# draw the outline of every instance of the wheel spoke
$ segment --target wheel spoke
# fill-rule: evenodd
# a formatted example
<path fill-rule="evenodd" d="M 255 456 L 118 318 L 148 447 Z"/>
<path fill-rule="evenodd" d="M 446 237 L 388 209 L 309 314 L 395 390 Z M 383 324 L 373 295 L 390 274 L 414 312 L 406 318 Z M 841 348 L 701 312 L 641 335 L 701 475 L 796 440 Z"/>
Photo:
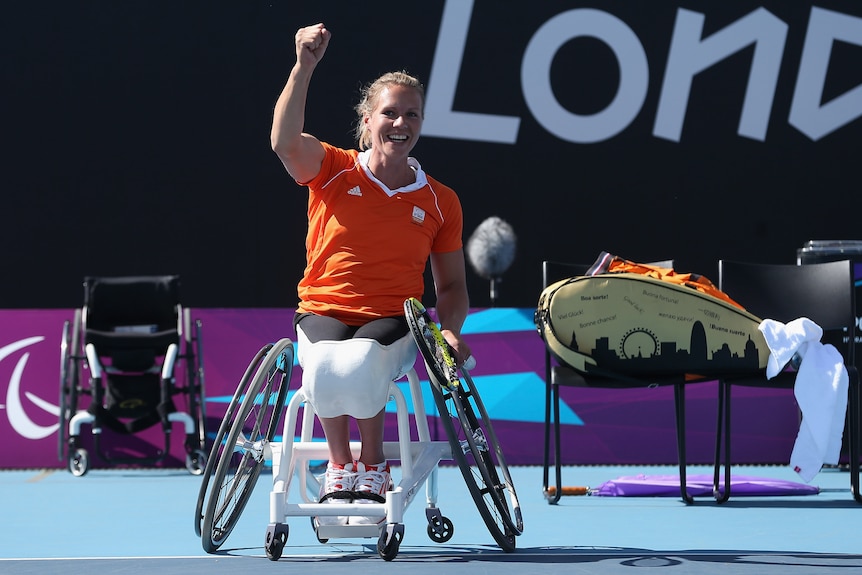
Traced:
<path fill-rule="evenodd" d="M 490 532 L 501 548 L 507 551 L 514 551 L 514 537 L 521 533 L 522 525 L 516 495 L 490 422 L 471 381 L 456 388 L 445 392 L 438 386 L 433 386 L 443 424 L 453 444 L 459 446 L 460 453 L 455 453 L 456 459 L 480 512 Z"/>
<path fill-rule="evenodd" d="M 202 486 L 199 504 L 203 511 L 201 530 L 203 547 L 208 552 L 214 552 L 227 538 L 237 523 L 265 464 L 266 445 L 271 441 L 285 403 L 292 366 L 293 347 L 289 340 L 283 339 L 274 346 L 265 347 L 253 360 L 240 383 L 221 425 L 205 475 L 205 483 L 210 481 L 209 472 L 213 473 L 211 489 L 208 500 L 201 502 L 205 498 L 206 486 Z"/>

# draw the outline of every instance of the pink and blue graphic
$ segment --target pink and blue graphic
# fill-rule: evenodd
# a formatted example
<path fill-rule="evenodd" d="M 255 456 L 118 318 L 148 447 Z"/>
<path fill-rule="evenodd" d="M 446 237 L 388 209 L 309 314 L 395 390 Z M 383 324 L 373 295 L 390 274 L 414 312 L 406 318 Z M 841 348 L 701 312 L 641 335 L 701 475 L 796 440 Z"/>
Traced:
<path fill-rule="evenodd" d="M 58 455 L 60 341 L 64 322 L 73 317 L 73 310 L 0 310 L 0 431 L 4 440 L 0 446 L 0 468 L 65 468 Z M 493 420 L 510 465 L 534 465 L 542 463 L 545 415 L 544 346 L 533 324 L 533 308 L 491 308 L 473 310 L 463 329 L 478 361 L 471 375 Z M 669 388 L 629 390 L 561 389 L 562 455 L 564 464 L 659 464 L 677 461 L 672 392 Z M 208 431 L 214 435 L 225 408 L 247 364 L 263 344 L 287 337 L 295 341 L 292 324 L 293 308 L 270 309 L 192 309 L 192 317 L 202 322 L 202 353 L 204 361 Z M 734 425 L 736 458 L 741 462 L 786 463 L 798 428 L 797 413 L 790 393 L 760 389 L 739 391 Z M 692 385 L 687 392 L 689 462 L 710 463 L 714 442 L 716 389 L 713 384 Z M 163 465 L 181 468 L 185 459 L 181 428 L 173 432 L 171 455 Z M 433 414 L 434 405 L 423 364 L 417 360 L 417 371 L 424 383 L 426 409 Z M 157 428 L 135 435 L 136 439 L 160 447 L 164 436 Z M 441 440 L 445 433 L 432 414 L 431 429 Z M 298 388 L 302 371 L 295 366 L 290 389 Z M 394 434 L 394 413 L 387 434 Z M 85 447 L 89 430 L 85 427 L 82 435 Z M 103 465 L 94 457 L 93 468 Z"/>

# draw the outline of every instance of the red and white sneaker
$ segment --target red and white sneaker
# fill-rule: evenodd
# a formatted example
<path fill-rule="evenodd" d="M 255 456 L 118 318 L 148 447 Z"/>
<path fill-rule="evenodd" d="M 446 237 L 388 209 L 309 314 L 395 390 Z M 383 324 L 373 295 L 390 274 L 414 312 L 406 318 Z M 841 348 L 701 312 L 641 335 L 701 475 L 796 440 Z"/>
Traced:
<path fill-rule="evenodd" d="M 357 476 L 353 462 L 342 465 L 329 462 L 325 474 L 321 479 L 318 502 L 323 503 L 342 503 L 350 501 Z M 316 518 L 317 525 L 346 525 L 348 520 L 347 516 L 320 516 Z"/>
<path fill-rule="evenodd" d="M 353 488 L 357 498 L 355 502 L 360 504 L 365 503 L 385 503 L 385 493 L 393 488 L 389 464 L 385 461 L 376 465 L 366 465 L 361 462 L 356 462 L 356 477 Z M 362 516 L 350 517 L 348 523 L 352 525 L 375 525 L 385 521 L 385 516 Z"/>

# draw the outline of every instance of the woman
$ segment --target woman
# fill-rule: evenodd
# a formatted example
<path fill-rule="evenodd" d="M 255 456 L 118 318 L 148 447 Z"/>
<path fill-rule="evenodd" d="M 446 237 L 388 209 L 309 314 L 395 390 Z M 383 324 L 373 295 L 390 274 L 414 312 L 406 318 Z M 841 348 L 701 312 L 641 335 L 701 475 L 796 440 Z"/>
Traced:
<path fill-rule="evenodd" d="M 330 458 L 321 488 L 321 502 L 357 495 L 359 501 L 382 501 L 392 481 L 383 451 L 384 410 L 390 382 L 404 373 L 414 362 L 417 354 L 402 311 L 405 298 L 423 296 L 425 263 L 430 259 L 442 332 L 460 362 L 469 356 L 469 348 L 459 334 L 469 308 L 462 243 L 463 222 L 460 202 L 452 190 L 427 175 L 410 153 L 418 139 L 423 122 L 424 88 L 415 78 L 403 72 L 386 73 L 364 89 L 357 110 L 356 134 L 360 150 L 346 150 L 331 146 L 304 132 L 306 98 L 312 74 L 324 55 L 332 36 L 322 23 L 300 29 L 295 36 L 296 63 L 275 106 L 271 137 L 272 147 L 294 180 L 309 189 L 306 269 L 298 287 L 300 301 L 295 322 L 304 383 L 328 441 Z M 355 462 L 349 444 L 350 417 L 356 420 L 361 440 L 361 452 Z M 350 524 L 377 523 L 383 518 L 350 517 Z M 342 524 L 349 518 L 322 517 L 318 521 Z"/>

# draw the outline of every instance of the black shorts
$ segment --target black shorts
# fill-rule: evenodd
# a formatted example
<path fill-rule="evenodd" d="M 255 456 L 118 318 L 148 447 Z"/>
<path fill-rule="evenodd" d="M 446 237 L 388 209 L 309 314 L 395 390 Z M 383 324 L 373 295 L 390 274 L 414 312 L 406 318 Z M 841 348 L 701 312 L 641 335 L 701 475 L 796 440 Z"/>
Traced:
<path fill-rule="evenodd" d="M 372 320 L 361 326 L 349 326 L 334 318 L 307 312 L 303 313 L 297 312 L 294 318 L 294 328 L 301 325 L 304 335 L 313 343 L 324 340 L 333 341 L 340 341 L 355 338 L 368 338 L 373 339 L 384 345 L 389 345 L 400 339 L 409 333 L 409 328 L 405 316 L 386 317 Z"/>

